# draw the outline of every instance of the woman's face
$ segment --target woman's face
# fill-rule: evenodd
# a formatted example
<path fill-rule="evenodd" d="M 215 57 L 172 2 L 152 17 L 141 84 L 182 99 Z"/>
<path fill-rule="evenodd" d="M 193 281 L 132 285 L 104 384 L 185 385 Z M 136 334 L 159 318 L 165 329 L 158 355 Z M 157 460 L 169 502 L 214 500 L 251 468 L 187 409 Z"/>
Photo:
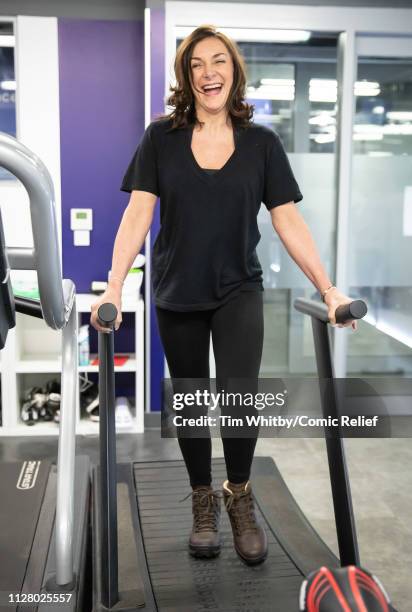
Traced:
<path fill-rule="evenodd" d="M 194 47 L 190 61 L 193 89 L 197 109 L 201 108 L 205 111 L 211 113 L 216 114 L 225 108 L 233 82 L 233 62 L 229 52 L 223 42 L 214 37 L 208 37 L 197 43 Z"/>

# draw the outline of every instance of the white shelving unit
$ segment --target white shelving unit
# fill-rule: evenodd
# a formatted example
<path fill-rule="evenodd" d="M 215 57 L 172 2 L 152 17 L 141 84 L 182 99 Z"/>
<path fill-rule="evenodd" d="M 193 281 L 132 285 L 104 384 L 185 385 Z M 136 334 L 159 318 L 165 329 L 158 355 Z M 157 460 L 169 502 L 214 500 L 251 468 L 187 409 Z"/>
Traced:
<path fill-rule="evenodd" d="M 42 383 L 54 375 L 58 376 L 61 372 L 61 332 L 49 329 L 42 320 L 17 313 L 17 325 L 9 333 L 6 345 L 2 352 L 0 364 L 2 390 L 2 426 L 0 426 L 0 436 L 45 435 L 58 435 L 59 425 L 54 422 L 39 422 L 32 426 L 24 424 L 20 417 L 21 401 L 24 390 L 28 387 Z M 115 366 L 115 373 L 130 372 L 135 374 L 135 393 L 133 426 L 127 431 L 140 433 L 144 430 L 144 300 L 124 296 L 122 300 L 122 312 L 134 313 L 134 353 L 127 353 L 128 359 L 124 364 Z M 98 423 L 81 418 L 80 410 L 79 393 L 77 405 L 76 433 L 82 435 L 98 435 Z M 80 325 L 81 313 L 90 313 L 92 303 L 96 300 L 96 296 L 91 294 L 77 294 L 76 299 Z M 98 373 L 98 365 L 78 366 L 79 373 Z M 98 355 L 90 355 L 91 363 Z M 126 432 L 120 428 L 119 432 Z"/>

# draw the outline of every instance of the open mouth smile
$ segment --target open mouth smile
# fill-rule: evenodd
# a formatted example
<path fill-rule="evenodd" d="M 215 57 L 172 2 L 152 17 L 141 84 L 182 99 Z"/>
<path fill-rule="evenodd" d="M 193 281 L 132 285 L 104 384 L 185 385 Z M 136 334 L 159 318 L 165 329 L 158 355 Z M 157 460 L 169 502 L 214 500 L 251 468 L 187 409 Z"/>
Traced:
<path fill-rule="evenodd" d="M 222 83 L 212 83 L 204 86 L 201 89 L 204 94 L 208 96 L 214 96 L 218 95 L 222 91 L 223 85 Z"/>

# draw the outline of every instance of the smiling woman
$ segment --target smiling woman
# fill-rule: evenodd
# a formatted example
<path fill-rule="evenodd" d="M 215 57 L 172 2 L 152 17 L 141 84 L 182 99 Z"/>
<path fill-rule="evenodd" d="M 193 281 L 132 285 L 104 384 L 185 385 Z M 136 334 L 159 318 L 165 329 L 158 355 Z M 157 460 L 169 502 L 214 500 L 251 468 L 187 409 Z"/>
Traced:
<path fill-rule="evenodd" d="M 223 43 L 219 40 L 214 38 L 208 38 L 200 42 L 195 46 L 191 60 L 191 67 L 192 85 L 195 98 L 201 107 L 205 103 L 207 110 L 212 111 L 220 110 L 226 105 L 227 99 L 233 83 L 233 63 L 231 58 Z M 212 97 L 214 100 L 204 100 Z"/>
<path fill-rule="evenodd" d="M 251 122 L 254 108 L 245 101 L 246 77 L 244 63 L 235 43 L 210 26 L 200 26 L 178 48 L 175 62 L 176 84 L 167 103 L 174 111 L 149 126 L 126 173 L 122 186 L 125 191 L 147 191 L 160 197 L 161 228 L 153 249 L 153 285 L 159 331 L 172 379 L 208 379 L 210 336 L 213 340 L 219 389 L 225 389 L 225 380 L 241 377 L 257 381 L 262 353 L 263 331 L 262 269 L 256 254 L 256 246 L 260 237 L 257 225 L 257 216 L 263 200 L 268 209 L 290 202 L 303 199 L 279 139 L 271 130 Z M 228 479 L 224 488 L 228 511 L 232 517 L 244 507 L 249 509 L 245 522 L 237 526 L 234 532 L 238 554 L 251 564 L 263 561 L 268 553 L 265 531 L 256 519 L 249 479 L 257 432 L 251 428 L 249 438 L 223 437 Z M 219 506 L 211 487 L 211 439 L 178 429 L 177 435 L 193 489 L 194 526 L 189 540 L 189 549 L 194 556 L 207 557 L 217 555 L 221 547 L 218 525 Z M 199 505 L 199 489 L 210 499 L 208 511 Z"/>
<path fill-rule="evenodd" d="M 253 114 L 253 107 L 245 102 L 246 73 L 244 60 L 235 42 L 212 26 L 205 25 L 199 27 L 179 45 L 174 64 L 176 79 L 176 85 L 170 89 L 172 93 L 166 103 L 174 109 L 170 116 L 173 120 L 173 127 L 183 127 L 195 121 L 197 104 L 207 112 L 218 113 L 225 109 L 232 120 L 236 120 L 244 125 L 249 122 Z"/>
<path fill-rule="evenodd" d="M 256 221 L 262 202 L 271 213 L 273 225 L 294 258 L 319 290 L 327 290 L 325 301 L 335 292 L 320 261 L 308 231 L 294 205 L 303 198 L 277 132 L 251 121 L 254 108 L 246 102 L 246 78 L 244 62 L 235 42 L 210 25 L 197 27 L 178 47 L 175 63 L 176 83 L 167 102 L 172 112 L 149 124 L 124 176 L 121 189 L 133 194 L 116 238 L 112 264 L 113 280 L 101 301 L 120 301 L 122 279 L 144 241 L 159 196 L 161 227 L 152 252 L 152 280 L 158 327 L 174 388 L 178 379 L 203 380 L 208 388 L 210 338 L 213 342 L 218 390 L 226 390 L 229 380 L 248 380 L 247 392 L 255 392 L 261 363 L 263 340 L 263 285 L 262 268 L 256 253 L 260 235 Z M 251 426 L 247 437 L 222 436 L 228 479 L 221 488 L 232 525 L 235 550 L 249 564 L 263 562 L 268 551 L 266 535 L 256 516 L 252 491 L 249 480 L 258 431 Z M 210 557 L 220 553 L 219 520 L 219 496 L 212 490 L 210 431 L 181 431 L 180 427 L 177 435 L 193 491 L 193 526 L 189 540 L 189 550 L 195 557 Z"/>

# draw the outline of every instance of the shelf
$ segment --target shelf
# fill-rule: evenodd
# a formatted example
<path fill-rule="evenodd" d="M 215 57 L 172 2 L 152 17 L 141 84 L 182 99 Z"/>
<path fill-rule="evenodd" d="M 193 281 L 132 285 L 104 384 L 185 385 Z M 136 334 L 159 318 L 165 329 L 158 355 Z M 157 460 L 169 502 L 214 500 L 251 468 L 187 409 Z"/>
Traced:
<path fill-rule="evenodd" d="M 21 399 L 26 387 L 38 384 L 42 386 L 50 379 L 60 379 L 62 369 L 61 348 L 61 333 L 47 328 L 44 322 L 18 313 L 16 329 L 10 330 L 8 341 L 0 359 L 1 385 L 1 395 L 3 411 L 3 424 L 0 428 L 0 436 L 39 436 L 59 436 L 59 424 L 54 422 L 38 422 L 30 427 L 21 420 Z M 134 334 L 129 348 L 130 352 L 116 354 L 129 357 L 123 365 L 114 367 L 116 375 L 123 372 L 135 379 L 133 423 L 128 422 L 129 429 L 122 428 L 120 420 L 116 429 L 118 433 L 134 433 L 143 432 L 144 425 L 144 301 L 136 296 L 123 296 L 122 303 L 123 311 L 128 313 L 134 324 Z M 98 435 L 99 424 L 89 420 L 80 409 L 80 396 L 76 395 L 76 434 L 85 435 Z M 85 322 L 92 305 L 99 297 L 91 294 L 77 294 L 78 323 L 82 322 L 81 312 Z M 98 366 L 78 366 L 79 375 L 90 373 L 90 378 L 98 374 Z M 90 362 L 97 356 L 91 353 Z M 122 377 L 116 377 L 116 385 Z"/>
<path fill-rule="evenodd" d="M 61 357 L 52 353 L 49 354 L 45 353 L 41 355 L 38 352 L 24 355 L 23 359 L 18 360 L 16 364 L 16 374 L 29 373 L 61 373 L 62 366 L 61 365 Z"/>
<path fill-rule="evenodd" d="M 88 419 L 81 419 L 76 428 L 76 435 L 98 435 L 99 431 L 99 422 L 94 422 Z M 136 426 L 126 429 L 116 427 L 116 434 L 127 433 L 137 433 L 138 431 Z"/>
<path fill-rule="evenodd" d="M 122 356 L 127 355 L 129 358 L 126 363 L 120 366 L 120 365 L 115 366 L 115 372 L 135 372 L 137 367 L 137 362 L 134 354 L 126 353 L 116 353 L 116 356 Z M 98 365 L 79 366 L 79 372 L 98 372 Z M 90 354 L 90 361 L 93 361 L 98 355 Z"/>
<path fill-rule="evenodd" d="M 36 354 L 27 354 L 20 360 L 16 363 L 16 374 L 46 373 L 61 373 L 61 357 L 53 354 L 43 354 L 40 359 L 38 353 Z M 124 365 L 119 366 L 115 366 L 115 372 L 135 372 L 137 367 L 137 362 L 134 353 L 115 353 L 120 356 L 127 354 L 129 358 Z M 77 371 L 82 372 L 98 372 L 98 365 L 79 366 Z M 98 356 L 91 353 L 90 360 L 92 361 Z"/>
<path fill-rule="evenodd" d="M 23 422 L 15 427 L 5 428 L 0 426 L 0 436 L 51 436 L 59 434 L 59 424 L 54 422 L 42 422 L 31 426 L 25 425 Z M 98 435 L 99 431 L 99 423 L 86 419 L 81 419 L 76 426 L 76 435 Z M 127 429 L 123 428 L 116 428 L 116 434 L 129 433 L 137 433 L 138 431 L 136 426 Z"/>

